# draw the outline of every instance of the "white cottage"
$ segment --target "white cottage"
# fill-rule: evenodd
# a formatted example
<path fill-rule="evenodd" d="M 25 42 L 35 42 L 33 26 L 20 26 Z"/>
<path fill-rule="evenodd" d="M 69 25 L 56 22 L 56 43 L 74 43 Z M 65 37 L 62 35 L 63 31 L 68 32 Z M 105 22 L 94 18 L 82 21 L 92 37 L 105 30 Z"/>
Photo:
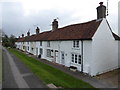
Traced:
<path fill-rule="evenodd" d="M 36 34 L 29 36 L 31 35 L 27 35 L 26 37 L 19 38 L 17 42 L 16 41 L 17 48 L 30 53 L 37 56 L 41 54 L 41 58 L 60 64 L 64 65 L 64 66 L 68 67 L 72 66 L 77 68 L 78 71 L 82 72 L 87 73 L 92 76 L 93 76 L 118 68 L 118 43 L 120 39 L 120 37 L 114 33 L 113 33 L 107 20 L 105 17 L 106 17 L 105 10 L 106 12 L 106 7 L 104 6 L 102 2 L 101 2 L 99 7 L 97 7 L 97 19 L 88 22 L 76 24 L 71 25 L 60 28 L 58 28 L 58 22 L 55 18 L 54 21 L 52 23 L 52 30 L 45 32 L 39 33 L 39 29 L 37 26 L 36 33 Z"/>

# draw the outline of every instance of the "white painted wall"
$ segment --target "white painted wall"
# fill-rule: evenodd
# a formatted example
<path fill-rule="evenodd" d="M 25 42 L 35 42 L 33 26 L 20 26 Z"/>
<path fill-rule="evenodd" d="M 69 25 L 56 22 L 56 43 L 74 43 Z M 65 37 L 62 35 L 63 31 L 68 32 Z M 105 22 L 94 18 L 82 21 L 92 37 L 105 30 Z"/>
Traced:
<path fill-rule="evenodd" d="M 81 56 L 81 40 L 79 43 L 80 47 L 79 45 L 80 48 L 73 48 L 73 41 L 61 41 L 60 44 L 60 52 L 64 52 L 65 54 L 65 66 L 69 67 L 70 66 L 76 66 L 80 72 L 81 68 L 81 65 L 80 64 L 76 64 L 71 62 L 72 59 L 70 58 L 72 58 L 71 55 L 72 54 L 80 54 Z M 60 61 L 61 59 L 61 53 L 60 55 Z M 61 65 L 61 62 L 60 63 Z"/>
<path fill-rule="evenodd" d="M 58 50 L 59 48 L 59 41 L 50 41 L 50 47 L 47 46 L 47 42 L 49 41 L 44 41 L 44 53 L 43 51 L 44 55 L 44 58 L 50 61 L 55 61 L 55 57 L 49 57 L 47 57 L 47 49 L 53 50 L 52 56 L 53 55 L 54 56 L 55 52 L 55 50 L 56 50 L 60 51 Z M 59 63 L 58 58 L 56 60 L 57 63 Z M 59 52 L 58 51 L 58 53 L 59 53 Z"/>
<path fill-rule="evenodd" d="M 118 66 L 120 69 L 120 41 L 118 41 Z"/>
<path fill-rule="evenodd" d="M 118 53 L 119 55 L 118 50 L 118 41 L 117 41 L 114 39 L 112 34 L 106 22 L 106 19 L 103 19 L 103 20 L 94 36 L 92 39 L 93 40 L 84 40 L 83 43 L 83 72 L 87 73 L 93 76 L 99 74 L 100 74 L 104 72 L 109 71 L 118 67 Z M 39 49 L 41 48 L 43 49 L 43 53 L 41 58 L 42 58 L 46 59 L 50 61 L 54 61 L 55 59 L 55 57 L 48 57 L 46 56 L 47 54 L 47 49 L 49 49 L 53 50 L 53 56 L 54 56 L 55 50 L 58 50 L 57 56 L 59 56 L 56 59 L 56 63 L 62 64 L 61 59 L 61 53 L 64 53 L 65 59 L 64 65 L 68 67 L 73 66 L 77 67 L 80 72 L 81 70 L 81 66 L 80 64 L 76 64 L 71 62 L 72 59 L 71 54 L 77 54 L 81 55 L 81 41 L 79 42 L 80 48 L 73 48 L 73 42 L 72 40 L 70 41 L 50 41 L 50 47 L 47 47 L 47 41 L 42 41 L 42 46 L 40 46 L 40 41 L 32 42 L 31 41 L 29 45 L 27 45 L 27 41 L 24 45 L 22 42 L 16 44 L 21 46 L 19 48 L 22 50 L 23 45 L 28 46 L 29 46 L 29 51 L 27 51 L 35 55 L 36 55 L 36 48 L 38 48 L 38 56 L 39 54 Z M 31 48 L 35 48 L 34 49 L 32 52 Z M 120 59 L 120 55 L 119 56 L 119 61 Z M 120 50 L 120 47 L 119 48 Z"/>
<path fill-rule="evenodd" d="M 36 51 L 35 53 L 36 49 L 35 51 L 36 47 L 36 42 L 30 42 L 30 53 L 34 55 L 36 55 Z M 32 49 L 33 47 L 33 51 Z"/>
<path fill-rule="evenodd" d="M 54 57 L 55 50 L 58 50 L 57 56 L 59 57 L 56 57 L 56 64 L 57 63 L 62 64 L 61 61 L 61 53 L 64 52 L 65 64 L 64 65 L 68 67 L 71 66 L 76 66 L 80 72 L 81 68 L 81 65 L 77 64 L 71 63 L 71 55 L 72 53 L 76 54 L 80 54 L 81 56 L 81 48 L 80 50 L 81 46 L 81 40 L 80 42 L 79 46 L 80 44 L 80 48 L 75 49 L 74 47 L 73 49 L 73 41 L 50 41 L 50 47 L 47 47 L 47 41 L 43 41 L 43 47 L 42 45 L 43 51 L 43 53 L 42 58 L 46 59 L 50 61 L 54 61 L 54 59 L 55 57 L 51 58 L 53 57 L 48 57 L 46 56 L 47 52 L 47 49 L 49 49 L 53 50 L 53 53 L 52 53 Z"/>
<path fill-rule="evenodd" d="M 91 62 L 93 58 L 92 57 L 92 40 L 84 40 L 83 43 L 83 71 L 84 73 L 88 73 L 91 74 L 91 69 L 92 63 Z"/>
<path fill-rule="evenodd" d="M 119 0 L 118 7 L 118 34 L 120 37 L 120 2 Z M 118 56 L 119 63 L 118 61 L 119 67 L 120 69 L 120 40 L 118 43 L 118 54 L 119 58 Z"/>
<path fill-rule="evenodd" d="M 15 42 L 16 48 L 19 49 L 20 49 L 20 45 L 21 47 L 20 42 Z"/>
<path fill-rule="evenodd" d="M 30 42 L 26 42 L 26 51 L 30 53 Z M 28 49 L 29 46 L 29 51 Z"/>
<path fill-rule="evenodd" d="M 92 42 L 92 56 L 93 58 L 91 64 L 91 74 L 92 76 L 97 74 L 101 74 L 101 73 L 109 71 L 118 67 L 118 45 L 117 40 L 116 42 L 106 22 L 106 19 L 103 19 L 103 20 L 97 31 L 94 36 Z"/>

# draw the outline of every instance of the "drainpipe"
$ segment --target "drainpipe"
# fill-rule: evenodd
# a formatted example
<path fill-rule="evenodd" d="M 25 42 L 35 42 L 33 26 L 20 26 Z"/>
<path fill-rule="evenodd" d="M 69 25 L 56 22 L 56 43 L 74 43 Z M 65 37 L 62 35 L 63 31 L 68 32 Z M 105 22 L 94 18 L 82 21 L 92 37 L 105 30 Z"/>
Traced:
<path fill-rule="evenodd" d="M 83 40 L 81 40 L 81 72 L 83 72 Z"/>

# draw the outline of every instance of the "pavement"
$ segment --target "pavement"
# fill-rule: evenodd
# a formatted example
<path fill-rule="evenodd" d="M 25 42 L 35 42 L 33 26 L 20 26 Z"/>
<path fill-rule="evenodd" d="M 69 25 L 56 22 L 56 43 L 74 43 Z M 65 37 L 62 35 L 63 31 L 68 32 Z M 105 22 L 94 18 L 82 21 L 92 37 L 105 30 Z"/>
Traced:
<path fill-rule="evenodd" d="M 44 83 L 35 76 L 24 64 L 20 62 L 20 60 L 13 55 L 8 52 L 4 47 L 3 49 L 3 81 L 2 86 L 3 90 L 5 88 L 49 88 L 44 84 L 46 83 Z"/>
<path fill-rule="evenodd" d="M 120 73 L 120 69 L 116 69 L 111 71 L 110 71 L 96 76 L 96 78 L 100 80 L 101 81 L 107 82 L 108 83 L 113 87 L 118 87 L 118 85 L 120 89 L 120 78 L 119 80 Z"/>
<path fill-rule="evenodd" d="M 0 90 L 2 89 L 2 83 L 0 83 Z"/>

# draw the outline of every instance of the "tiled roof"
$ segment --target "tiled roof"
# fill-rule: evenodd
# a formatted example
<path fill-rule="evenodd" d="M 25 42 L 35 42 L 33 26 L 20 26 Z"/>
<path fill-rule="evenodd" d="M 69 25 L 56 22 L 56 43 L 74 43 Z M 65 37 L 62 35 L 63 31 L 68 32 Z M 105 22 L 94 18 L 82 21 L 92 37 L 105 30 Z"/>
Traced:
<path fill-rule="evenodd" d="M 41 41 L 56 40 L 87 40 L 92 39 L 92 38 L 95 33 L 101 22 L 101 20 L 97 21 L 98 20 L 94 20 L 84 23 L 70 25 L 62 28 L 58 28 L 57 30 L 44 32 L 37 34 L 32 35 L 28 37 L 29 36 L 23 37 L 25 38 L 21 38 L 17 41 L 19 42 L 24 41 L 38 41 L 43 40 Z"/>
<path fill-rule="evenodd" d="M 48 40 L 76 40 L 74 39 L 78 40 L 77 39 L 85 40 L 92 39 L 92 38 L 95 33 L 97 29 L 100 24 L 101 21 L 98 21 L 95 20 L 91 21 L 84 23 L 70 25 L 56 30 L 49 34 L 51 35 L 49 36 Z"/>
<path fill-rule="evenodd" d="M 25 38 L 23 36 L 22 38 L 18 38 L 17 42 L 21 42 L 25 41 Z"/>
<path fill-rule="evenodd" d="M 115 39 L 116 40 L 120 40 L 120 37 L 114 33 L 112 31 L 113 36 Z"/>

